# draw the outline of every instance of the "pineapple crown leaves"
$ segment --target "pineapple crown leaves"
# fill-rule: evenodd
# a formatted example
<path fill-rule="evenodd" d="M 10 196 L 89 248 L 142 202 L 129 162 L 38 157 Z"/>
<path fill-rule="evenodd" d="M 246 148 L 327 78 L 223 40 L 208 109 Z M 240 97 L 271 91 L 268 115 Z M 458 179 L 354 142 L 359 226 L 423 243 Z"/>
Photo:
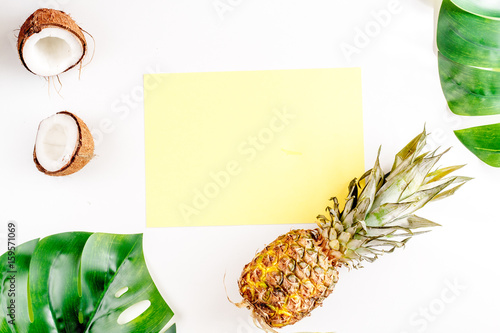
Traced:
<path fill-rule="evenodd" d="M 372 262 L 382 254 L 392 252 L 397 248 L 404 246 L 409 239 L 415 235 L 427 232 L 414 230 L 438 226 L 438 224 L 413 214 L 430 201 L 435 201 L 452 195 L 471 178 L 458 176 L 448 176 L 453 172 L 459 169 L 464 165 L 439 168 L 434 167 L 447 150 L 440 154 L 435 151 L 421 153 L 426 143 L 427 134 L 425 130 L 407 144 L 395 157 L 394 163 L 390 172 L 384 175 L 379 162 L 380 148 L 374 167 L 359 178 L 350 182 L 348 190 L 349 194 L 341 213 L 337 198 L 331 198 L 334 207 L 327 207 L 328 216 L 322 215 L 318 216 L 318 225 L 322 231 L 322 235 L 329 241 L 328 245 L 340 262 L 349 266 L 358 267 L 360 262 L 364 260 Z"/>

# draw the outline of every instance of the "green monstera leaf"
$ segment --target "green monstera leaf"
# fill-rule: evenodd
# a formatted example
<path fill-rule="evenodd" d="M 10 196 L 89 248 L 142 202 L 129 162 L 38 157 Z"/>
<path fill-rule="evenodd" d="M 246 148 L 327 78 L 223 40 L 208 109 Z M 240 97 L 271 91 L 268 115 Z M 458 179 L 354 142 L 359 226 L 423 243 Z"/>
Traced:
<path fill-rule="evenodd" d="M 458 115 L 465 116 L 483 116 L 500 114 L 500 2 L 489 0 L 444 0 L 440 11 L 437 30 L 438 60 L 441 85 L 451 111 Z M 490 165 L 496 167 L 500 167 L 500 162 L 496 156 L 496 150 L 500 143 L 498 134 L 493 141 L 485 136 L 491 135 L 491 128 L 496 130 L 498 126 L 487 127 L 481 126 L 469 131 L 459 131 L 455 132 L 468 149 Z M 480 137 L 484 138 L 478 147 L 477 141 Z"/>
<path fill-rule="evenodd" d="M 470 150 L 484 162 L 489 165 L 494 166 L 500 166 L 500 124 L 494 124 L 492 125 L 488 125 L 476 127 L 455 131 L 455 133 L 460 141 Z"/>
<path fill-rule="evenodd" d="M 142 248 L 142 234 L 125 235 L 79 232 L 72 232 L 53 235 L 42 239 L 36 239 L 18 246 L 15 250 L 6 253 L 0 257 L 0 307 L 0 332 L 35 333 L 78 333 L 82 332 L 109 333 L 147 333 L 162 332 L 175 333 L 176 329 L 172 319 L 174 314 L 157 289 L 147 269 Z"/>

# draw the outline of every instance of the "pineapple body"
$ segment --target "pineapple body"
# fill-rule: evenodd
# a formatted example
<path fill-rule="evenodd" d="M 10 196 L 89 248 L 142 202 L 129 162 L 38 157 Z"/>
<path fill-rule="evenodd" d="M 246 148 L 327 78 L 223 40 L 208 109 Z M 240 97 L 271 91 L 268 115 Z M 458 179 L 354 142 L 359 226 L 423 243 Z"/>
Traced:
<path fill-rule="evenodd" d="M 337 260 L 335 253 L 328 249 L 328 240 L 324 238 L 318 230 L 301 230 L 293 230 L 279 237 L 254 257 L 252 261 L 245 266 L 238 282 L 241 294 L 244 299 L 242 304 L 247 306 L 263 327 L 271 327 L 278 328 L 295 323 L 305 317 L 315 308 L 321 305 L 323 301 L 332 291 L 338 279 Z"/>
<path fill-rule="evenodd" d="M 454 194 L 470 177 L 448 176 L 463 166 L 457 166 L 434 168 L 442 155 L 435 152 L 423 152 L 427 135 L 425 130 L 410 142 L 396 155 L 392 169 L 387 173 L 382 170 L 377 157 L 374 167 L 359 178 L 351 181 L 348 190 L 349 194 L 341 211 L 337 198 L 332 198 L 333 206 L 326 209 L 327 214 L 318 216 L 316 222 L 319 228 L 308 230 L 293 230 L 279 237 L 254 257 L 252 261 L 245 266 L 238 282 L 243 301 L 236 305 L 248 307 L 252 312 L 252 316 L 259 325 L 268 332 L 277 332 L 273 329 L 293 324 L 305 317 L 314 309 L 322 304 L 323 300 L 331 293 L 338 280 L 338 268 L 342 266 L 359 268 L 362 261 L 372 262 L 382 255 L 404 246 L 411 237 L 427 231 L 416 231 L 439 225 L 413 214 L 429 202 L 445 198 Z"/>

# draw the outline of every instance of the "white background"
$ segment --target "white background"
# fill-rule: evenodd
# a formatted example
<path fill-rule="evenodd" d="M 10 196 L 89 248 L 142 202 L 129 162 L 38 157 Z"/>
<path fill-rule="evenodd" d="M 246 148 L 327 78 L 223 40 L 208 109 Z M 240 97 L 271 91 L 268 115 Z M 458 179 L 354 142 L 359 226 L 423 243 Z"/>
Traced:
<path fill-rule="evenodd" d="M 426 126 L 431 133 L 430 146 L 453 147 L 441 164 L 468 164 L 460 173 L 475 178 L 453 197 L 425 207 L 419 214 L 440 223 L 442 227 L 409 242 L 406 248 L 355 271 L 344 270 L 334 293 L 307 319 L 281 332 L 397 333 L 432 332 L 499 332 L 500 295 L 497 240 L 500 230 L 498 212 L 500 170 L 486 166 L 465 149 L 454 136 L 453 129 L 500 121 L 499 117 L 464 118 L 453 115 L 448 109 L 439 84 L 435 42 L 435 27 L 439 3 L 428 0 L 282 0 L 278 1 L 214 0 L 141 1 L 53 0 L 25 1 L 3 0 L 0 6 L 0 227 L 12 219 L 18 223 L 18 243 L 60 232 L 81 230 L 117 233 L 143 232 L 146 260 L 156 284 L 177 315 L 178 331 L 184 333 L 259 332 L 250 322 L 247 310 L 234 307 L 226 298 L 223 281 L 224 273 L 229 297 L 239 302 L 236 282 L 243 267 L 259 249 L 294 226 L 287 225 L 146 229 L 142 77 L 143 73 L 351 67 L 362 67 L 366 168 L 371 167 L 380 144 L 383 148 L 381 157 L 384 168 L 392 165 L 392 155 Z M 15 50 L 16 30 L 35 9 L 46 6 L 61 9 L 71 14 L 80 26 L 92 34 L 96 42 L 95 58 L 79 75 L 77 69 L 61 75 L 62 88 L 60 94 L 42 78 L 36 77 L 22 67 Z M 51 178 L 37 171 L 32 160 L 33 143 L 39 121 L 61 110 L 69 110 L 84 119 L 94 133 L 97 157 L 79 173 L 62 178 Z M 353 54 L 342 52 L 346 45 L 357 48 Z M 217 11 L 215 4 L 226 4 L 226 11 Z M 3 230 L 1 246 L 6 248 Z M 363 40 L 361 30 L 370 34 Z"/>

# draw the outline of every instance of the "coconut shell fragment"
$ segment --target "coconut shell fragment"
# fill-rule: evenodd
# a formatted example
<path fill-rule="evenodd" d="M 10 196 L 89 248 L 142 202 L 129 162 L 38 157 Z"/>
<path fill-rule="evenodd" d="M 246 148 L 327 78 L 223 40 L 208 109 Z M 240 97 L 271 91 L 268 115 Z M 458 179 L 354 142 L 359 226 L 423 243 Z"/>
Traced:
<path fill-rule="evenodd" d="M 72 174 L 83 168 L 94 156 L 94 141 L 89 129 L 83 121 L 75 115 L 67 111 L 63 111 L 56 114 L 43 120 L 39 126 L 33 154 L 34 161 L 37 169 L 47 175 L 54 176 L 63 176 Z"/>
<path fill-rule="evenodd" d="M 70 16 L 62 11 L 52 9 L 42 8 L 35 11 L 24 23 L 20 29 L 17 46 L 20 59 L 26 69 L 37 75 L 48 77 L 58 75 L 65 72 L 81 63 L 87 51 L 87 43 L 82 30 Z"/>

